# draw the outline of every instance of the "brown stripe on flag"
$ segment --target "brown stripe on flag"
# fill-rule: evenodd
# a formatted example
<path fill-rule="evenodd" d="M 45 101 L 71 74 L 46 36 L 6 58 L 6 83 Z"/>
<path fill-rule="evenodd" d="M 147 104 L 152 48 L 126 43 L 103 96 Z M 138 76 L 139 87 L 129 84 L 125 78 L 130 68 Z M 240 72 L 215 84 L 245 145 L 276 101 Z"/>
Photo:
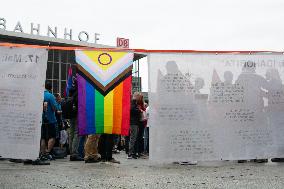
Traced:
<path fill-rule="evenodd" d="M 81 72 L 88 78 L 99 88 L 103 91 L 105 92 L 106 91 L 114 85 L 117 84 L 115 85 L 119 84 L 117 82 L 127 74 L 131 71 L 132 71 L 132 65 L 130 66 L 126 69 L 120 74 L 116 77 L 108 84 L 105 87 L 98 81 L 87 71 L 81 66 L 82 65 L 77 64 L 77 67 L 79 70 Z"/>

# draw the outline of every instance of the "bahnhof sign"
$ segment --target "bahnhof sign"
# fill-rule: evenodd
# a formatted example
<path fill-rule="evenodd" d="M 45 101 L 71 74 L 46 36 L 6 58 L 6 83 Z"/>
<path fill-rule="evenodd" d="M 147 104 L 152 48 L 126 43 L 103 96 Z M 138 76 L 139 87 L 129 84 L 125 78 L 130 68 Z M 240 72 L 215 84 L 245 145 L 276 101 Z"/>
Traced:
<path fill-rule="evenodd" d="M 78 34 L 72 33 L 72 29 L 67 30 L 65 27 L 63 34 L 61 39 L 57 27 L 52 28 L 48 26 L 47 31 L 46 29 L 47 36 L 42 36 L 43 30 L 39 24 L 36 25 L 31 22 L 30 33 L 25 33 L 26 28 L 24 28 L 20 22 L 16 23 L 14 28 L 10 32 L 8 27 L 7 29 L 7 20 L 3 18 L 0 18 L 0 43 L 14 43 L 19 44 L 38 45 L 51 46 L 74 47 L 82 47 L 105 48 L 116 48 L 113 46 L 98 44 L 99 36 L 101 34 L 95 33 L 93 37 L 93 41 L 91 44 L 91 35 L 84 31 L 79 32 Z M 67 78 L 67 74 L 69 67 L 75 68 L 76 63 L 75 60 L 75 52 L 68 50 L 49 50 L 48 55 L 48 62 L 47 66 L 46 79 L 52 82 L 53 92 L 62 94 L 65 88 Z M 135 53 L 134 57 L 133 72 L 133 76 L 139 78 L 139 59 L 140 59 L 146 56 L 143 54 Z M 134 89 L 136 90 L 141 91 L 141 82 L 140 82 L 134 86 L 139 86 Z"/>

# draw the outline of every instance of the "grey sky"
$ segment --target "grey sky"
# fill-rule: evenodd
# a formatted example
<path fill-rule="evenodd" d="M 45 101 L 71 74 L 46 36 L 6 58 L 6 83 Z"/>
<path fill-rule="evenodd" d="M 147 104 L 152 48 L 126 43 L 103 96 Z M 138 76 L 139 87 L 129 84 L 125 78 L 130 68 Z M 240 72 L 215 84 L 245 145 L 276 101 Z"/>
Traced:
<path fill-rule="evenodd" d="M 76 33 L 84 30 L 90 33 L 100 33 L 100 43 L 108 45 L 116 45 L 116 37 L 121 37 L 130 38 L 130 48 L 161 49 L 185 49 L 208 50 L 275 50 L 280 51 L 284 50 L 284 25 L 281 23 L 284 18 L 284 0 L 278 0 L 177 0 L 173 1 L 163 0 L 145 0 L 141 1 L 127 0 L 110 0 L 112 1 L 82 0 L 78 1 L 72 0 L 51 0 L 47 1 L 41 0 L 2 0 L 0 16 L 7 19 L 7 30 L 13 30 L 17 21 L 20 21 L 25 32 L 29 33 L 30 29 L 30 23 L 40 24 L 44 29 L 48 25 L 58 27 L 62 34 L 65 27 L 72 28 Z M 144 62 L 144 66 L 143 75 L 146 75 L 146 66 Z M 148 86 L 143 85 L 144 89 Z"/>

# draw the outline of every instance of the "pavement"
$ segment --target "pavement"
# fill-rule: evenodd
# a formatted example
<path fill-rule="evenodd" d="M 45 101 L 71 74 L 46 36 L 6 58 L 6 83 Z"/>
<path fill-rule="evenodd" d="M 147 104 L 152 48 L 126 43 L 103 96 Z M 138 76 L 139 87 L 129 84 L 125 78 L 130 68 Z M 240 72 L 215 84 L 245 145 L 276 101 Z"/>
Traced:
<path fill-rule="evenodd" d="M 113 155 L 115 158 L 121 161 L 121 164 L 116 164 L 105 162 L 86 164 L 83 162 L 71 162 L 67 159 L 58 159 L 55 161 L 51 161 L 51 165 L 38 166 L 30 165 L 24 165 L 21 163 L 13 163 L 6 160 L 0 162 L 0 189 L 74 189 L 113 189 L 132 189 L 149 188 L 158 189 L 171 188 L 175 189 L 190 188 L 237 189 L 241 188 L 256 189 L 284 189 L 284 163 L 273 163 L 271 162 L 263 164 L 253 163 L 247 163 L 239 164 L 233 161 L 203 162 L 196 165 L 162 164 L 153 163 L 147 159 L 127 159 L 125 153 Z"/>

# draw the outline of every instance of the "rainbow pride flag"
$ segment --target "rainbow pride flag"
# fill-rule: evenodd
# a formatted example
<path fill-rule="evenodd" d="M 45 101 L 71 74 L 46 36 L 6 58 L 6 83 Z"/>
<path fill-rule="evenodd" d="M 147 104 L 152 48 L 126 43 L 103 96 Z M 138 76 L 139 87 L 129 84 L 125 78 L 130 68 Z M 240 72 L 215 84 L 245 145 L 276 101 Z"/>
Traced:
<path fill-rule="evenodd" d="M 76 51 L 76 60 L 78 64 L 78 72 L 79 74 L 77 78 L 78 86 L 78 126 L 80 135 L 95 134 L 101 134 L 105 133 L 110 134 L 115 134 L 128 135 L 130 123 L 130 106 L 132 82 L 132 71 L 133 53 L 121 52 L 84 51 Z"/>
<path fill-rule="evenodd" d="M 97 90 L 83 77 L 80 74 L 77 79 L 78 83 L 78 116 L 79 134 L 82 135 L 97 133 L 119 134 L 124 135 L 128 135 L 129 129 L 130 113 L 131 83 L 131 75 L 118 85 L 105 96 L 104 96 Z"/>

